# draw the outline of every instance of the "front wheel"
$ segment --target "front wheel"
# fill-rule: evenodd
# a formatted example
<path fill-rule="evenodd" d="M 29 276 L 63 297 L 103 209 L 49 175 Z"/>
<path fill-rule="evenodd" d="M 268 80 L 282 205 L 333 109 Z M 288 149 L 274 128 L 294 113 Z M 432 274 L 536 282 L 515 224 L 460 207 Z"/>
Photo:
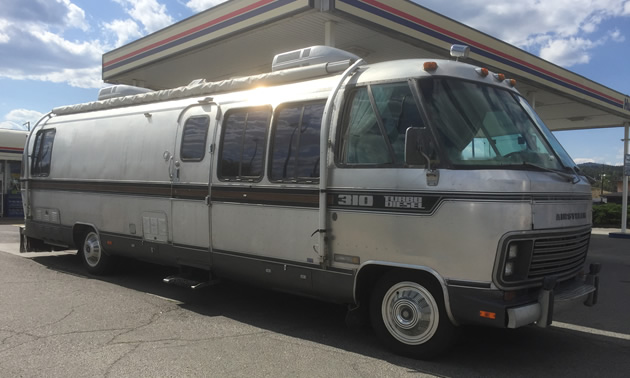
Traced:
<path fill-rule="evenodd" d="M 84 235 L 82 244 L 78 252 L 85 266 L 89 273 L 97 275 L 102 275 L 111 272 L 114 262 L 114 258 L 106 253 L 102 248 L 99 236 L 95 231 L 89 231 Z"/>
<path fill-rule="evenodd" d="M 408 273 L 401 273 L 396 271 L 388 274 L 379 280 L 371 295 L 370 310 L 371 321 L 376 334 L 387 347 L 395 353 L 414 358 L 428 359 L 437 356 L 448 348 L 452 343 L 455 337 L 455 327 L 450 321 L 445 310 L 444 301 L 440 285 L 433 280 L 420 274 Z"/>

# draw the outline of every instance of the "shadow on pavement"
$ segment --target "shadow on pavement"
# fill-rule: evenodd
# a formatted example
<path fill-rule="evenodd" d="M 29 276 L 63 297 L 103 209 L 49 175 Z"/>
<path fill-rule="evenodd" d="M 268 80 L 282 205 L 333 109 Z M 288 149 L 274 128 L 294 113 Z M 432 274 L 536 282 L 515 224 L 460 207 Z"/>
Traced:
<path fill-rule="evenodd" d="M 427 373 L 442 376 L 506 376 L 521 377 L 542 376 L 579 376 L 598 375 L 601 366 L 614 366 L 621 371 L 628 371 L 630 367 L 630 341 L 558 328 L 542 329 L 532 326 L 515 330 L 463 327 L 458 342 L 449 353 L 436 361 L 419 361 L 393 355 L 384 349 L 370 329 L 351 329 L 345 326 L 345 307 L 283 293 L 264 290 L 254 287 L 224 280 L 219 285 L 195 291 L 163 284 L 162 278 L 176 273 L 176 269 L 126 259 L 121 261 L 115 275 L 103 277 L 87 276 L 78 258 L 74 255 L 63 256 L 35 257 L 33 261 L 56 271 L 111 283 L 126 288 L 159 296 L 178 302 L 181 308 L 206 316 L 220 316 L 273 332 L 375 358 L 407 368 L 410 372 Z"/>

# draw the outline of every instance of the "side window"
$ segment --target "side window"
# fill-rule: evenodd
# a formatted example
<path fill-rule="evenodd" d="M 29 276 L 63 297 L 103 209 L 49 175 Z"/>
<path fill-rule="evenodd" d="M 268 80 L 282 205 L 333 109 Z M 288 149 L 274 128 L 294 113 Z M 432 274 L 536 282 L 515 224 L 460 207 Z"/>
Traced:
<path fill-rule="evenodd" d="M 48 129 L 38 132 L 35 142 L 33 152 L 31 172 L 31 176 L 48 176 L 50 172 L 51 161 L 54 138 L 56 133 L 56 129 Z"/>
<path fill-rule="evenodd" d="M 344 118 L 341 134 L 341 147 L 339 160 L 342 164 L 351 165 L 393 165 L 400 166 L 404 165 L 405 134 L 408 127 L 424 127 L 423 122 L 407 82 L 391 84 L 373 85 L 355 89 L 350 96 L 350 102 Z"/>
<path fill-rule="evenodd" d="M 325 102 L 304 104 L 291 104 L 280 107 L 276 110 L 271 149 L 270 180 L 275 181 L 302 181 L 313 182 L 318 180 L 319 176 L 320 132 L 322 118 Z"/>
<path fill-rule="evenodd" d="M 250 181 L 257 181 L 262 177 L 263 171 L 266 136 L 271 114 L 271 108 L 265 107 L 263 108 L 255 108 L 239 109 L 228 112 L 224 121 L 219 160 L 218 175 L 221 180 Z"/>
<path fill-rule="evenodd" d="M 205 154 L 205 149 L 209 124 L 209 116 L 196 116 L 188 119 L 183 127 L 181 143 L 181 161 L 203 161 Z"/>

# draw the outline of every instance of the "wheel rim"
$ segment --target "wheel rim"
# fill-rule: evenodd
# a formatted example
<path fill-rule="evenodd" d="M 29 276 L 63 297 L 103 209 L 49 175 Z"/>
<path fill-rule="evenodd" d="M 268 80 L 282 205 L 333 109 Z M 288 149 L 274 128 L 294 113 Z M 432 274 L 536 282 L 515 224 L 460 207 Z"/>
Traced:
<path fill-rule="evenodd" d="M 436 302 L 434 298 L 428 290 L 422 286 L 414 282 L 400 282 L 389 289 L 383 298 L 382 307 L 382 317 L 385 325 L 392 336 L 401 342 L 410 345 L 417 345 L 427 342 L 435 333 L 437 329 L 439 321 L 439 310 Z"/>
<path fill-rule="evenodd" d="M 83 247 L 83 251 L 86 263 L 91 267 L 96 267 L 101 259 L 102 250 L 99 239 L 97 233 L 91 232 L 86 236 Z"/>

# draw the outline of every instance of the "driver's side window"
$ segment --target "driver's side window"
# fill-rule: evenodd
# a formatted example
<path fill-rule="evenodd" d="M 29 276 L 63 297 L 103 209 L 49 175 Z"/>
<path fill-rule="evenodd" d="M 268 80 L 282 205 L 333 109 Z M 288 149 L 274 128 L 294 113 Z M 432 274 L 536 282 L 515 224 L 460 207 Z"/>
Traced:
<path fill-rule="evenodd" d="M 340 135 L 339 163 L 345 165 L 382 166 L 404 166 L 405 131 L 411 127 L 423 127 L 423 122 L 408 84 L 400 83 L 373 85 L 355 88 L 350 94 L 345 114 Z"/>

